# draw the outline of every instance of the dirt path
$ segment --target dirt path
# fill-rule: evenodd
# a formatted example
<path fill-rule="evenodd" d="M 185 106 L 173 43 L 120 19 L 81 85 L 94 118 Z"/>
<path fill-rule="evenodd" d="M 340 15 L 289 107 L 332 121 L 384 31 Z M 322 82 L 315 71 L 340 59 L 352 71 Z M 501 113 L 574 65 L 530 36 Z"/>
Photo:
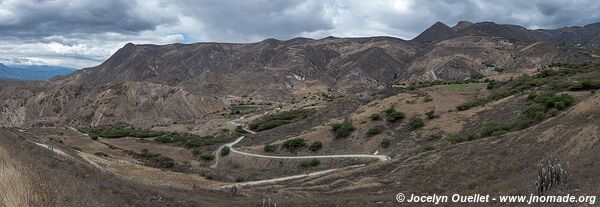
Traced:
<path fill-rule="evenodd" d="M 218 159 L 220 156 L 220 151 L 224 146 L 228 146 L 232 152 L 247 156 L 254 157 L 274 159 L 308 159 L 339 158 L 370 158 L 377 159 L 380 161 L 385 161 L 390 159 L 390 157 L 386 155 L 380 155 L 358 154 L 336 155 L 325 155 L 303 156 L 278 156 L 264 155 L 244 152 L 236 150 L 233 145 L 235 145 L 245 138 L 245 136 L 242 136 L 233 142 L 226 144 L 219 148 L 215 156 L 215 163 L 210 167 L 215 167 L 218 163 Z M 237 126 L 241 126 L 242 125 L 234 121 L 231 121 L 227 123 Z M 246 128 L 242 128 L 252 134 L 256 133 Z"/>

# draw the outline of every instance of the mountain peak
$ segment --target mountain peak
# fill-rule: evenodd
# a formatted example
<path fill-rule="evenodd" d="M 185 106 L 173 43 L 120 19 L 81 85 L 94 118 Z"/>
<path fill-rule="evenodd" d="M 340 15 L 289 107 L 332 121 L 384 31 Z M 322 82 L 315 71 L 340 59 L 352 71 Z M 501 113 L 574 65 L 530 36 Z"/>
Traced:
<path fill-rule="evenodd" d="M 451 28 L 455 31 L 456 31 L 466 28 L 474 24 L 475 23 L 473 23 L 469 21 L 463 20 L 464 21 L 460 21 L 453 27 Z"/>
<path fill-rule="evenodd" d="M 412 40 L 411 41 L 423 43 L 431 43 L 438 42 L 454 35 L 454 33 L 450 27 L 443 23 L 438 21 Z"/>

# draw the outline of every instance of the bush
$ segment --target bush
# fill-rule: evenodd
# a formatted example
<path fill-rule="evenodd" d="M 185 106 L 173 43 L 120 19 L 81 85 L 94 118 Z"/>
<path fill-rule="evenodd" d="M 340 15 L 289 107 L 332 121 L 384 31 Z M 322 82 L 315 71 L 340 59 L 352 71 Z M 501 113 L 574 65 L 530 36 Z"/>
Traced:
<path fill-rule="evenodd" d="M 98 140 L 98 135 L 94 134 L 90 134 L 90 138 L 93 140 Z"/>
<path fill-rule="evenodd" d="M 370 119 L 374 121 L 381 120 L 381 118 L 379 114 L 372 114 L 368 117 L 370 117 Z"/>
<path fill-rule="evenodd" d="M 172 138 L 171 136 L 167 136 L 163 135 L 163 136 L 158 137 L 154 139 L 155 142 L 164 143 L 169 143 L 173 142 Z"/>
<path fill-rule="evenodd" d="M 138 129 L 132 128 L 111 128 L 109 129 L 81 129 L 85 132 L 96 137 L 100 137 L 109 139 L 114 138 L 130 137 L 139 138 L 145 138 L 156 137 L 169 133 L 165 132 Z"/>
<path fill-rule="evenodd" d="M 476 138 L 476 136 L 474 134 L 460 135 L 453 134 L 448 136 L 447 140 L 452 143 L 459 143 L 467 141 L 475 140 Z"/>
<path fill-rule="evenodd" d="M 293 151 L 297 150 L 297 149 L 305 146 L 306 144 L 304 139 L 300 138 L 295 138 L 293 139 L 287 140 L 283 142 L 282 147 L 288 150 L 289 151 Z"/>
<path fill-rule="evenodd" d="M 321 162 L 317 159 L 313 158 L 314 159 L 310 159 L 300 160 L 299 162 L 299 166 L 302 167 L 314 167 L 319 165 L 320 163 Z"/>
<path fill-rule="evenodd" d="M 471 108 L 482 105 L 488 102 L 490 100 L 487 98 L 475 98 L 477 99 L 470 100 L 457 106 L 456 108 L 460 111 L 471 109 Z"/>
<path fill-rule="evenodd" d="M 517 129 L 524 129 L 535 123 L 540 121 L 547 117 L 547 113 L 550 116 L 554 116 L 558 114 L 558 111 L 563 110 L 567 108 L 572 105 L 574 101 L 572 97 L 566 94 L 557 95 L 550 93 L 538 94 L 533 92 L 529 94 L 528 99 L 527 106 L 522 110 L 521 115 L 514 126 Z"/>
<path fill-rule="evenodd" d="M 509 124 L 496 123 L 492 122 L 491 123 L 487 123 L 483 128 L 482 132 L 482 136 L 495 136 L 503 134 L 509 131 L 513 126 Z"/>
<path fill-rule="evenodd" d="M 341 138 L 349 136 L 355 129 L 350 120 L 347 120 L 342 123 L 339 123 L 331 125 L 332 129 L 335 133 L 335 137 L 337 138 Z"/>
<path fill-rule="evenodd" d="M 382 131 L 382 129 L 378 126 L 373 126 L 375 127 L 370 127 L 372 128 L 368 129 L 367 134 L 370 135 L 376 135 L 381 133 Z"/>
<path fill-rule="evenodd" d="M 300 110 L 295 110 L 268 115 L 258 119 L 250 123 L 250 129 L 257 131 L 262 131 L 278 127 L 287 124 L 299 121 L 304 119 L 313 114 L 314 114 L 315 110 L 309 109 L 298 109 Z"/>
<path fill-rule="evenodd" d="M 96 152 L 94 155 L 101 157 L 109 157 L 109 155 L 103 152 Z"/>
<path fill-rule="evenodd" d="M 405 114 L 401 112 L 399 112 L 392 108 L 390 108 L 386 110 L 385 109 L 385 114 L 386 112 L 387 116 L 386 120 L 390 122 L 397 122 L 395 121 L 400 120 L 404 118 L 405 118 Z"/>
<path fill-rule="evenodd" d="M 230 152 L 230 147 L 228 146 L 224 146 L 221 150 L 220 152 L 221 156 L 227 156 Z"/>
<path fill-rule="evenodd" d="M 425 125 L 423 120 L 420 117 L 416 116 L 412 118 L 411 118 L 409 122 L 409 129 L 412 131 L 420 128 L 424 126 Z"/>
<path fill-rule="evenodd" d="M 249 132 L 247 131 L 241 126 L 237 126 L 234 130 L 233 137 L 237 138 L 243 136 Z"/>
<path fill-rule="evenodd" d="M 276 149 L 276 147 L 277 146 L 268 144 L 263 146 L 265 147 L 263 148 L 265 152 L 274 152 Z"/>
<path fill-rule="evenodd" d="M 434 119 L 440 117 L 434 113 L 436 112 L 432 110 L 433 111 L 429 111 L 426 113 L 425 114 L 427 117 L 427 119 Z"/>
<path fill-rule="evenodd" d="M 215 159 L 215 156 L 211 154 L 204 154 L 200 156 L 201 159 L 205 161 L 211 161 Z"/>
<path fill-rule="evenodd" d="M 430 151 L 435 149 L 435 146 L 431 144 L 427 144 L 422 146 L 418 149 L 417 148 L 417 153 L 425 152 L 426 151 Z"/>
<path fill-rule="evenodd" d="M 171 168 L 175 165 L 175 161 L 171 158 L 164 156 L 160 155 L 160 156 L 153 158 L 149 161 L 151 161 L 151 165 L 156 167 L 163 168 Z"/>
<path fill-rule="evenodd" d="M 309 150 L 315 152 L 321 149 L 322 147 L 322 142 L 320 141 L 315 141 L 311 143 L 309 147 Z"/>
<path fill-rule="evenodd" d="M 580 90 L 591 90 L 600 89 L 600 80 L 593 80 L 587 79 L 589 80 L 586 80 L 579 82 L 572 83 L 569 87 L 569 90 L 577 91 Z"/>
<path fill-rule="evenodd" d="M 381 147 L 384 148 L 388 148 L 391 144 L 391 140 L 388 138 L 383 138 L 383 139 L 380 144 Z"/>
<path fill-rule="evenodd" d="M 175 164 L 174 160 L 170 158 L 157 153 L 152 153 L 147 149 L 142 149 L 141 152 L 141 156 L 147 160 L 151 166 L 162 168 L 170 168 L 174 166 Z"/>

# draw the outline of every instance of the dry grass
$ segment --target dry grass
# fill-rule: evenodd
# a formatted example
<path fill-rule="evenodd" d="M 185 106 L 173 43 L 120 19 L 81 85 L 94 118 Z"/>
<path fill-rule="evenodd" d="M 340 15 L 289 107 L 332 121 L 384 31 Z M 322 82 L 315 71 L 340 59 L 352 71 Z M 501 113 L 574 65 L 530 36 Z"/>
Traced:
<path fill-rule="evenodd" d="M 3 148 L 0 148 L 0 207 L 25 206 L 33 206 L 37 204 L 34 198 L 36 197 L 33 191 L 32 183 L 26 176 L 22 174 L 23 170 L 19 169 L 17 164 L 11 159 Z"/>

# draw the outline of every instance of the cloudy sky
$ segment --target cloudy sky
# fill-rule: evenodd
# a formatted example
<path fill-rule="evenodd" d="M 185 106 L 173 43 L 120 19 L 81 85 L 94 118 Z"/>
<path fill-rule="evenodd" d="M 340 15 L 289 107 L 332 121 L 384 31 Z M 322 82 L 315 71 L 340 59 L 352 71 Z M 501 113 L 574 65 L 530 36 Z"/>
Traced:
<path fill-rule="evenodd" d="M 252 42 L 271 37 L 284 40 L 299 36 L 320 38 L 332 35 L 342 37 L 388 35 L 410 40 L 437 20 L 452 26 L 461 20 L 477 21 L 491 21 L 508 24 L 516 24 L 531 28 L 556 28 L 575 25 L 583 25 L 600 21 L 600 1 L 594 0 L 501 0 L 495 1 L 473 0 L 368 0 L 186 0 L 0 0 L 0 62 L 7 64 L 45 64 L 80 68 L 94 66 L 102 62 L 127 42 L 161 44 L 209 41 L 228 42 Z"/>

